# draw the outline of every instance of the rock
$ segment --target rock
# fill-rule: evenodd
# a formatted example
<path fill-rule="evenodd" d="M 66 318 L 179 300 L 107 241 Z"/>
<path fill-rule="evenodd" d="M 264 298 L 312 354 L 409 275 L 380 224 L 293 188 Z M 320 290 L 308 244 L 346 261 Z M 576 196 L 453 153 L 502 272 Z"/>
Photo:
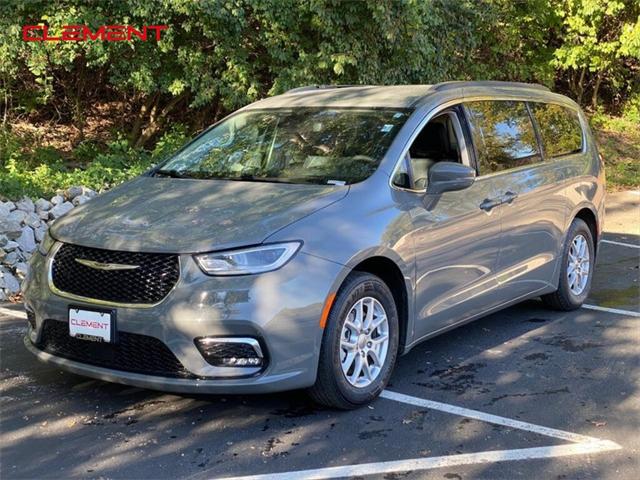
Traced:
<path fill-rule="evenodd" d="M 38 212 L 37 210 L 37 214 L 41 220 L 45 220 L 45 221 L 49 219 L 49 211 L 41 210 L 39 210 Z"/>
<path fill-rule="evenodd" d="M 29 265 L 25 262 L 20 262 L 15 265 L 15 272 L 17 277 L 21 280 L 22 280 L 27 276 L 29 269 Z"/>
<path fill-rule="evenodd" d="M 7 253 L 4 249 L 0 247 L 0 261 L 1 261 L 6 257 Z"/>
<path fill-rule="evenodd" d="M 34 230 L 28 226 L 23 227 L 21 235 L 16 239 L 16 241 L 23 252 L 33 252 L 37 246 L 35 241 Z"/>
<path fill-rule="evenodd" d="M 34 232 L 35 239 L 37 243 L 43 242 L 42 241 L 47 231 L 47 229 L 46 225 L 41 225 L 35 229 Z"/>
<path fill-rule="evenodd" d="M 23 252 L 22 256 L 24 261 L 27 262 L 30 260 L 33 255 L 33 253 Z"/>
<path fill-rule="evenodd" d="M 20 210 L 16 209 L 17 210 L 12 211 L 7 218 L 8 219 L 16 222 L 20 224 L 22 223 L 28 214 L 24 210 Z"/>
<path fill-rule="evenodd" d="M 0 218 L 0 234 L 5 235 L 8 239 L 12 240 L 17 238 L 21 235 L 22 231 L 20 223 L 13 220 L 7 219 L 9 218 L 4 219 Z"/>
<path fill-rule="evenodd" d="M 74 208 L 73 204 L 70 202 L 65 202 L 60 204 L 59 204 L 52 208 L 49 212 L 49 219 L 56 219 L 65 214 Z"/>
<path fill-rule="evenodd" d="M 88 188 L 84 188 L 84 190 L 83 195 L 84 195 L 90 198 L 97 196 L 97 192 L 96 192 L 93 190 Z"/>
<path fill-rule="evenodd" d="M 4 301 L 8 300 L 8 298 L 6 294 L 4 292 L 2 288 L 0 288 L 0 301 Z"/>
<path fill-rule="evenodd" d="M 8 205 L 3 202 L 0 202 L 0 218 L 4 218 L 8 217 L 11 211 Z"/>
<path fill-rule="evenodd" d="M 85 203 L 91 199 L 89 197 L 84 195 L 81 195 L 76 197 L 72 200 L 73 205 L 76 206 L 81 205 Z"/>
<path fill-rule="evenodd" d="M 15 204 L 17 209 L 28 213 L 33 212 L 35 211 L 35 207 L 33 201 L 29 198 L 27 197 L 23 197 L 22 199 Z"/>
<path fill-rule="evenodd" d="M 83 194 L 83 187 L 79 186 L 72 186 L 65 191 L 65 195 L 68 200 L 72 200 L 79 196 Z"/>
<path fill-rule="evenodd" d="M 52 203 L 42 197 L 35 202 L 35 205 L 36 211 L 47 211 L 51 209 L 52 207 Z"/>
<path fill-rule="evenodd" d="M 17 279 L 7 270 L 0 271 L 2 276 L 4 285 L 4 290 L 10 295 L 18 293 L 20 289 L 20 285 Z"/>
<path fill-rule="evenodd" d="M 10 201 L 6 201 L 8 202 L 0 202 L 0 208 L 5 208 L 11 211 L 15 210 L 16 207 L 14 203 Z"/>
<path fill-rule="evenodd" d="M 3 264 L 10 266 L 13 266 L 18 263 L 21 259 L 19 254 L 17 250 L 8 253 L 3 260 Z"/>
<path fill-rule="evenodd" d="M 65 202 L 65 200 L 63 196 L 58 194 L 51 199 L 51 203 L 55 206 L 59 205 Z"/>
<path fill-rule="evenodd" d="M 41 220 L 38 214 L 32 212 L 32 213 L 27 214 L 26 218 L 25 218 L 23 223 L 35 229 L 36 228 L 41 224 Z"/>
<path fill-rule="evenodd" d="M 0 247 L 4 247 L 9 241 L 9 240 L 6 235 L 0 235 Z"/>
<path fill-rule="evenodd" d="M 8 252 L 12 251 L 18 248 L 19 246 L 17 242 L 9 240 L 3 247 L 3 249 Z"/>

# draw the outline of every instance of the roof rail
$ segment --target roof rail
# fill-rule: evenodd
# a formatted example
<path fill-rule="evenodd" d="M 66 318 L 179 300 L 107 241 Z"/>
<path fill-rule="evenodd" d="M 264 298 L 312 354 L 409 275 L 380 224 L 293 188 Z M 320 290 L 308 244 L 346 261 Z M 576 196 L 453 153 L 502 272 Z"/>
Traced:
<path fill-rule="evenodd" d="M 476 86 L 481 87 L 516 87 L 533 89 L 550 92 L 549 88 L 543 85 L 531 83 L 486 80 L 488 81 L 452 81 L 442 82 L 433 86 L 436 91 L 442 91 L 450 88 L 463 87 L 472 87 Z"/>
<path fill-rule="evenodd" d="M 363 86 L 363 85 L 344 84 L 342 85 L 310 85 L 298 87 L 289 90 L 285 92 L 287 94 L 315 90 L 334 89 L 354 87 Z"/>

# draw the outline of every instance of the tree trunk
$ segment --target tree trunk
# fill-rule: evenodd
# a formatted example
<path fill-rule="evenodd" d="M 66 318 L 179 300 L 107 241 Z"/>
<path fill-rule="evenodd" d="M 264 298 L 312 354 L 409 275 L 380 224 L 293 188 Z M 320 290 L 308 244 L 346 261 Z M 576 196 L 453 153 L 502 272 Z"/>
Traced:
<path fill-rule="evenodd" d="M 134 145 L 135 148 L 139 148 L 144 147 L 149 140 L 160 131 L 168 114 L 177 106 L 179 102 L 186 98 L 186 94 L 182 94 L 172 98 L 159 114 L 157 113 L 158 107 L 158 103 L 156 102 L 150 111 L 148 124 L 142 131 Z"/>
<path fill-rule="evenodd" d="M 603 73 L 599 72 L 596 78 L 596 82 L 593 91 L 592 95 L 591 104 L 593 110 L 596 111 L 598 102 L 598 95 L 600 86 L 603 79 Z"/>

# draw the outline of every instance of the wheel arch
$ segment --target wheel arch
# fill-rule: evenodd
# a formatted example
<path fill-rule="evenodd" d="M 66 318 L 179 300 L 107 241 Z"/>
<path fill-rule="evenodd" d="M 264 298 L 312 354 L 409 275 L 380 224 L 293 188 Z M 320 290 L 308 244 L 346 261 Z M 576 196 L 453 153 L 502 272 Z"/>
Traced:
<path fill-rule="evenodd" d="M 399 353 L 402 354 L 407 344 L 410 343 L 409 333 L 411 329 L 409 320 L 411 316 L 409 299 L 412 298 L 411 291 L 407 286 L 407 279 L 399 265 L 389 257 L 380 255 L 376 255 L 364 259 L 355 264 L 351 269 L 349 273 L 356 271 L 369 273 L 378 276 L 389 288 L 394 298 L 397 310 L 400 330 L 399 343 Z"/>

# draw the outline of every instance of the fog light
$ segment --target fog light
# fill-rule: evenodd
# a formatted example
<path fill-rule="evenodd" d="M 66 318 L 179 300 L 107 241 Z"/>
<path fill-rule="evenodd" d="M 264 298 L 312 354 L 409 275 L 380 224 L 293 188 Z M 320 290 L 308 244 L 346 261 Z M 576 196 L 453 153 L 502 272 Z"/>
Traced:
<path fill-rule="evenodd" d="M 248 337 L 204 337 L 195 339 L 195 344 L 202 355 L 209 364 L 220 367 L 250 367 L 257 368 L 264 366 L 264 356 L 259 343 L 256 339 Z"/>

